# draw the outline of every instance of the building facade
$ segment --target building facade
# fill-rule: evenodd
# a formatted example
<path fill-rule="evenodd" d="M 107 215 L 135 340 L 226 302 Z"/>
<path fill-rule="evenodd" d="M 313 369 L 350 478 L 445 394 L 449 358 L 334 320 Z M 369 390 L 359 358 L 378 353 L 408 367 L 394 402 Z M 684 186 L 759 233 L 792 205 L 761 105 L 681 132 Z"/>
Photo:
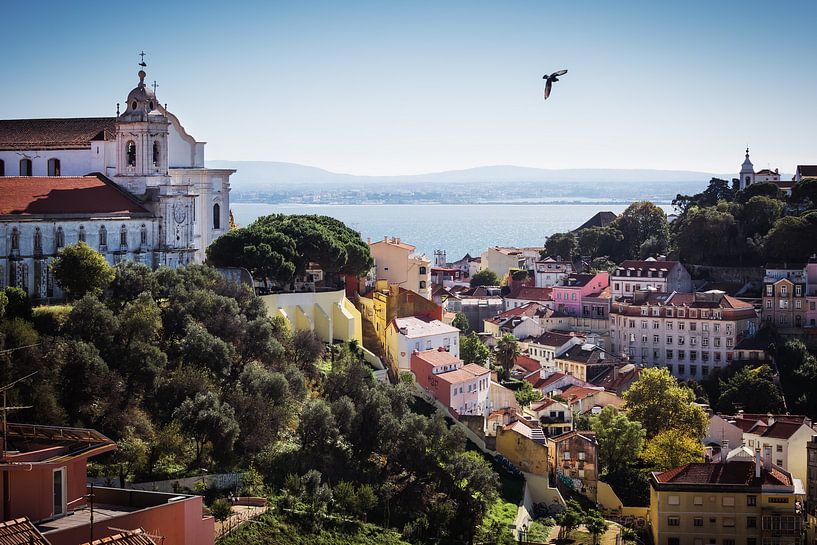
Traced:
<path fill-rule="evenodd" d="M 562 279 L 561 284 L 552 287 L 551 297 L 555 309 L 571 316 L 605 319 L 609 308 L 609 300 L 605 300 L 599 297 L 609 285 L 609 272 L 603 271 L 593 274 L 571 274 Z M 590 297 L 594 299 L 592 305 L 589 301 Z"/>
<path fill-rule="evenodd" d="M 13 185 L 20 192 L 20 178 L 48 190 L 21 210 L 5 210 L 0 221 L 4 273 L 1 283 L 18 286 L 42 297 L 42 286 L 47 283 L 45 268 L 59 246 L 85 239 L 90 243 L 97 238 L 97 246 L 112 264 L 117 259 L 134 259 L 140 255 L 147 265 L 175 267 L 204 260 L 206 247 L 229 228 L 229 179 L 234 170 L 204 168 L 204 145 L 188 134 L 177 118 L 160 103 L 153 90 L 145 83 L 146 73 L 140 69 L 138 85 L 128 94 L 124 110 L 115 117 L 0 120 L 0 175 L 8 177 L 3 188 L 5 196 Z M 141 210 L 128 209 L 132 216 L 111 215 L 112 188 L 141 205 Z M 104 180 L 106 188 L 94 181 L 94 187 L 78 182 L 78 178 Z"/>
<path fill-rule="evenodd" d="M 803 542 L 803 515 L 800 503 L 802 496 L 797 496 L 791 474 L 760 458 L 759 452 L 755 461 L 732 461 L 725 463 L 694 463 L 651 475 L 650 521 L 653 543 L 659 545 L 799 545 Z"/>
<path fill-rule="evenodd" d="M 534 263 L 534 272 L 535 286 L 540 288 L 553 286 L 559 283 L 569 274 L 573 272 L 573 266 L 571 262 L 558 260 L 548 257 L 548 258 L 539 260 Z"/>
<path fill-rule="evenodd" d="M 630 300 L 618 301 L 612 304 L 610 320 L 610 332 L 611 352 L 626 356 L 633 362 L 647 366 L 666 366 L 674 376 L 681 378 L 705 378 L 713 368 L 724 367 L 733 359 L 735 346 L 745 337 L 754 335 L 758 324 L 757 313 L 752 305 L 729 296 L 720 291 L 688 293 L 661 293 L 647 291 L 636 293 Z"/>
<path fill-rule="evenodd" d="M 764 278 L 762 312 L 763 321 L 773 324 L 784 334 L 799 334 L 807 323 L 808 302 L 807 298 L 808 276 L 806 265 L 802 264 L 792 265 L 784 264 L 780 265 L 767 265 Z"/>
<path fill-rule="evenodd" d="M 610 278 L 611 293 L 614 300 L 632 295 L 635 291 L 652 289 L 658 292 L 667 293 L 675 292 L 684 293 L 691 292 L 693 288 L 690 274 L 679 261 L 659 261 L 651 258 L 646 260 L 626 260 L 620 264 Z"/>
<path fill-rule="evenodd" d="M 411 353 L 423 351 L 434 350 L 441 348 L 456 358 L 459 358 L 459 329 L 437 320 L 413 316 L 395 319 L 388 325 L 386 333 L 387 359 L 389 364 L 397 371 L 410 371 Z"/>
<path fill-rule="evenodd" d="M 416 247 L 401 241 L 400 237 L 384 237 L 384 239 L 375 242 L 369 241 L 369 247 L 377 268 L 376 278 L 415 292 L 427 299 L 431 300 L 431 261 L 424 256 L 415 253 Z"/>

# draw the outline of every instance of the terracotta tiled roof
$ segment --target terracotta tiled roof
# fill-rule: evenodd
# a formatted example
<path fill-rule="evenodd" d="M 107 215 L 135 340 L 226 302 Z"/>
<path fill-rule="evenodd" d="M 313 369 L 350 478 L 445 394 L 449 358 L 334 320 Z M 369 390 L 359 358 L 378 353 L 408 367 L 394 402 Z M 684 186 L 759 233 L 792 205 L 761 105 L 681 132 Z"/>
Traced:
<path fill-rule="evenodd" d="M 27 517 L 23 517 L 7 521 L 0 523 L 0 545 L 49 545 L 49 541 L 34 527 Z"/>
<path fill-rule="evenodd" d="M 602 389 L 587 388 L 582 386 L 570 385 L 562 391 L 562 397 L 570 403 L 588 398 L 599 393 Z"/>
<path fill-rule="evenodd" d="M 0 215 L 44 216 L 48 215 L 75 216 L 83 216 L 107 214 L 129 216 L 133 215 L 148 216 L 152 214 L 133 197 L 108 179 L 101 175 L 77 177 L 0 177 Z"/>
<path fill-rule="evenodd" d="M 526 380 L 532 384 L 534 388 L 539 389 L 543 388 L 552 384 L 558 381 L 567 376 L 565 373 L 559 372 L 555 372 L 549 376 L 545 378 L 541 378 L 539 372 L 533 372 L 532 374 L 526 377 Z"/>
<path fill-rule="evenodd" d="M 385 240 L 380 240 L 371 242 L 369 246 L 373 246 L 379 244 L 386 244 L 410 251 L 415 251 L 416 247 L 412 245 L 403 242 L 399 242 L 395 239 L 391 239 Z"/>
<path fill-rule="evenodd" d="M 88 149 L 92 141 L 114 139 L 116 117 L 106 117 L 104 118 L 69 118 L 0 120 L 0 151 L 18 150 Z"/>
<path fill-rule="evenodd" d="M 650 269 L 670 271 L 679 262 L 675 261 L 667 261 L 635 260 L 624 260 L 618 269 L 633 269 L 637 270 L 644 269 L 648 270 Z"/>
<path fill-rule="evenodd" d="M 552 398 L 545 398 L 538 402 L 531 403 L 530 409 L 535 412 L 539 411 L 559 402 Z"/>
<path fill-rule="evenodd" d="M 755 175 L 766 176 L 779 176 L 779 173 L 771 170 L 769 169 L 763 169 L 755 173 Z"/>
<path fill-rule="evenodd" d="M 549 438 L 555 442 L 562 442 L 566 440 L 570 439 L 574 437 L 579 437 L 584 440 L 591 442 L 595 442 L 595 433 L 591 431 L 579 430 L 574 430 Z"/>
<path fill-rule="evenodd" d="M 492 322 L 497 323 L 509 318 L 524 316 L 532 317 L 546 308 L 542 305 L 536 302 L 532 302 L 519 306 L 515 307 L 498 314 L 489 320 Z"/>
<path fill-rule="evenodd" d="M 541 366 L 540 362 L 524 354 L 520 354 L 517 358 L 515 364 L 529 372 L 537 371 Z"/>
<path fill-rule="evenodd" d="M 490 374 L 490 369 L 484 367 L 474 363 L 470 363 L 466 365 L 461 369 L 471 374 L 478 377 L 483 375 Z"/>
<path fill-rule="evenodd" d="M 87 541 L 84 545 L 105 545 L 109 544 L 122 545 L 155 545 L 156 542 L 147 534 L 140 529 L 137 529 L 132 531 L 119 533 L 111 536 L 95 540 L 89 543 Z"/>
<path fill-rule="evenodd" d="M 755 463 L 750 461 L 734 461 L 725 464 L 721 463 L 691 463 L 663 472 L 652 473 L 654 478 L 659 484 L 690 485 L 730 485 L 759 486 L 763 485 L 792 486 L 791 475 L 775 466 L 770 470 L 761 467 L 761 478 L 755 478 Z"/>
<path fill-rule="evenodd" d="M 519 286 L 510 293 L 505 299 L 518 299 L 534 301 L 551 301 L 551 296 L 552 288 L 548 287 L 538 287 L 526 286 Z"/>
<path fill-rule="evenodd" d="M 434 366 L 460 364 L 461 360 L 446 350 L 433 349 L 422 351 L 412 354 L 412 356 L 424 361 Z"/>

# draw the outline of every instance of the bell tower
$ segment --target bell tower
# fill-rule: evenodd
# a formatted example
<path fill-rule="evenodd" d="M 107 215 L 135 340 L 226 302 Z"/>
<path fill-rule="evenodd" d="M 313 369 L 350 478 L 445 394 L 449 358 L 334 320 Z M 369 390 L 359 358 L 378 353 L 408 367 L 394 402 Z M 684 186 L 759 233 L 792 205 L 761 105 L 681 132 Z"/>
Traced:
<path fill-rule="evenodd" d="M 169 184 L 168 167 L 168 142 L 169 120 L 161 110 L 154 92 L 145 82 L 146 73 L 143 68 L 138 71 L 139 84 L 128 94 L 125 111 L 118 116 L 116 126 L 116 181 L 130 192 L 139 195 L 144 194 L 150 188 Z M 145 66 L 144 61 L 140 65 Z"/>
<path fill-rule="evenodd" d="M 749 158 L 749 149 L 747 146 L 745 157 L 739 176 L 739 189 L 744 189 L 753 183 L 755 174 L 754 170 L 753 165 Z"/>

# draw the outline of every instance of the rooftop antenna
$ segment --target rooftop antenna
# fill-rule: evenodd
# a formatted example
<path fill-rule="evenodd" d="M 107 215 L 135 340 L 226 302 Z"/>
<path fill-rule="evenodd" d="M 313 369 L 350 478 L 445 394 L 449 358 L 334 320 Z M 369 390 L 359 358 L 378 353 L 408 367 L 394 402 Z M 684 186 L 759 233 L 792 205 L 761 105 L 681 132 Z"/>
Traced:
<path fill-rule="evenodd" d="M 14 410 L 18 410 L 31 408 L 33 406 L 7 406 L 7 392 L 18 383 L 31 377 L 38 373 L 35 371 L 4 386 L 0 387 L 0 392 L 2 392 L 2 407 L 0 407 L 2 411 L 2 454 L 0 457 L 0 462 L 6 462 L 7 444 L 8 433 L 7 412 Z"/>

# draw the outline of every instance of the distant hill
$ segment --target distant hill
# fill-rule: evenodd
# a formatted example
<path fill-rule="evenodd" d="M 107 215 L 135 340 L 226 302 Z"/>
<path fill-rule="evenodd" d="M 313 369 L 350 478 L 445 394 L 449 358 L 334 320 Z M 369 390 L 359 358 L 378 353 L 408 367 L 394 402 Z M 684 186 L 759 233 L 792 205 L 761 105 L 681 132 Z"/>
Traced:
<path fill-rule="evenodd" d="M 314 184 L 337 186 L 367 186 L 378 184 L 398 186 L 406 183 L 421 184 L 461 184 L 531 182 L 582 183 L 639 183 L 643 182 L 662 183 L 690 182 L 705 185 L 710 178 L 717 175 L 711 173 L 691 171 L 636 169 L 547 169 L 502 165 L 487 166 L 465 169 L 414 175 L 384 176 L 361 176 L 328 171 L 320 168 L 291 163 L 264 161 L 219 161 L 206 161 L 209 168 L 232 168 L 238 171 L 232 179 L 234 189 L 241 190 L 271 189 L 282 184 L 288 186 Z"/>

